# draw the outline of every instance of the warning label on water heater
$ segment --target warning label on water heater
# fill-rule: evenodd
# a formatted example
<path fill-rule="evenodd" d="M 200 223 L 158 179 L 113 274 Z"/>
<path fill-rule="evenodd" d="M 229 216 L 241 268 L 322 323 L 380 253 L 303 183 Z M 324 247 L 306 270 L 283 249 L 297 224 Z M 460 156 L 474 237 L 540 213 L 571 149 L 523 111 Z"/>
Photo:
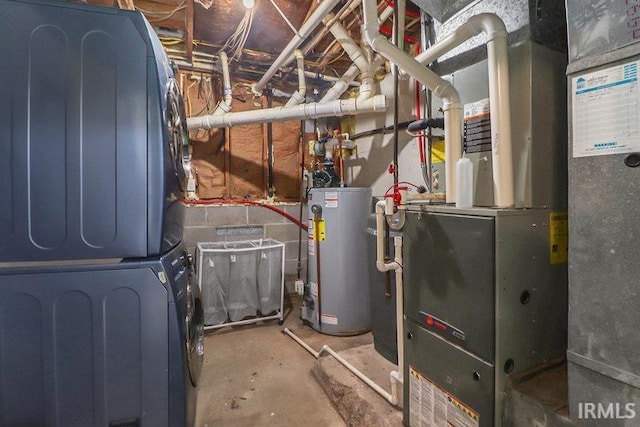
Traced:
<path fill-rule="evenodd" d="M 581 75 L 572 79 L 572 95 L 573 157 L 580 157 L 615 154 L 640 151 L 640 92 L 638 86 L 638 65 L 640 61 L 634 61 L 591 73 Z"/>
<path fill-rule="evenodd" d="M 436 385 L 412 367 L 410 365 L 409 370 L 410 391 L 409 396 L 409 426 L 414 427 L 448 426 L 453 427 L 479 427 L 479 414 L 475 411 L 461 402 L 459 400 Z"/>

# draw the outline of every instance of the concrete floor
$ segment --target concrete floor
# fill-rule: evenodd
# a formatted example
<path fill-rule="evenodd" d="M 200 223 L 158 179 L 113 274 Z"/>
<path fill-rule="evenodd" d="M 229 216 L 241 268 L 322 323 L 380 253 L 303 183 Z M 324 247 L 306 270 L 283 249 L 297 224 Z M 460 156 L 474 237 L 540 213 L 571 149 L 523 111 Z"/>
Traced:
<path fill-rule="evenodd" d="M 325 344 L 330 345 L 336 352 L 369 344 L 373 341 L 370 333 L 352 337 L 333 337 L 317 333 L 307 326 L 303 326 L 300 318 L 299 301 L 293 301 L 294 308 L 285 309 L 285 324 L 281 326 L 273 322 L 226 328 L 208 332 L 205 338 L 205 364 L 200 382 L 197 419 L 197 427 L 228 426 L 236 427 L 265 425 L 274 426 L 308 426 L 341 427 L 346 425 L 311 372 L 316 363 L 313 356 L 282 332 L 286 326 L 303 339 L 313 348 L 318 350 Z M 382 405 L 389 405 L 380 399 Z"/>

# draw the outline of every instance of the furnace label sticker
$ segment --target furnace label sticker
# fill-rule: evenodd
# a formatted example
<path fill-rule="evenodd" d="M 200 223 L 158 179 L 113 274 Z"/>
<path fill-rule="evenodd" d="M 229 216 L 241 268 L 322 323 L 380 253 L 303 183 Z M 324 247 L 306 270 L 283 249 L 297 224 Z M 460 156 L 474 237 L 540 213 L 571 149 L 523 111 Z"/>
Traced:
<path fill-rule="evenodd" d="M 416 427 L 447 426 L 454 427 L 479 427 L 479 414 L 456 398 L 439 387 L 412 367 L 413 366 L 409 366 L 409 385 L 410 389 L 409 398 L 409 427 Z"/>
<path fill-rule="evenodd" d="M 568 262 L 568 215 L 565 211 L 564 213 L 550 213 L 550 264 L 560 264 Z"/>
<path fill-rule="evenodd" d="M 640 151 L 640 92 L 638 86 L 638 65 L 640 61 L 634 61 L 572 78 L 572 106 L 573 158 L 580 157 L 617 154 Z"/>
<path fill-rule="evenodd" d="M 478 152 L 491 151 L 492 147 L 491 142 L 491 123 L 489 98 L 464 105 L 464 129 L 463 133 L 464 145 L 464 149 L 466 153 L 473 153 Z"/>
<path fill-rule="evenodd" d="M 338 193 L 336 192 L 326 192 L 325 195 L 325 208 L 337 208 L 338 206 Z"/>

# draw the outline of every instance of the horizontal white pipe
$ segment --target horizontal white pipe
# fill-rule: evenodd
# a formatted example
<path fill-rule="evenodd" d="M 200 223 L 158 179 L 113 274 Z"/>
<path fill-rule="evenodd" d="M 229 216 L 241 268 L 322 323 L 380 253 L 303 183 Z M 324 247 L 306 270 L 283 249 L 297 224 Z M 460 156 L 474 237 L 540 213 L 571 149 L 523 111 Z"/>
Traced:
<path fill-rule="evenodd" d="M 319 352 L 314 351 L 311 347 L 298 337 L 289 329 L 286 328 L 282 331 L 292 338 L 300 345 L 317 359 L 325 352 L 331 355 L 351 372 L 368 385 L 375 391 L 393 405 L 397 407 L 399 400 L 399 389 L 396 384 L 398 380 L 396 371 L 391 372 L 390 377 L 392 392 L 390 393 L 386 391 L 332 349 L 328 345 L 324 345 Z"/>
<path fill-rule="evenodd" d="M 220 115 L 228 112 L 231 110 L 232 100 L 232 89 L 230 79 L 230 75 L 228 63 L 228 58 L 227 53 L 223 51 L 219 53 L 219 58 L 221 62 L 222 66 L 223 82 L 223 93 L 224 97 L 223 101 L 218 103 L 218 105 L 212 114 L 215 115 Z"/>
<path fill-rule="evenodd" d="M 295 54 L 297 61 L 297 72 L 299 84 L 299 88 L 288 101 L 285 106 L 288 107 L 301 104 L 305 101 L 306 89 L 306 83 L 304 69 L 304 57 L 302 53 L 299 49 L 295 49 Z"/>
<path fill-rule="evenodd" d="M 327 92 L 320 101 L 321 103 L 336 100 L 347 90 L 349 86 L 357 76 L 360 72 L 359 68 L 353 63 L 342 76 Z"/>
<path fill-rule="evenodd" d="M 496 15 L 489 13 L 483 13 L 471 17 L 467 22 L 463 24 L 442 40 L 417 56 L 416 60 L 424 64 L 430 63 L 476 35 L 483 33 L 487 35 L 487 45 L 488 57 L 491 127 L 494 194 L 494 204 L 499 207 L 513 207 L 515 203 L 512 151 L 511 123 L 509 99 L 509 80 L 507 46 L 507 31 L 503 21 Z M 447 177 L 447 189 L 451 188 Z"/>
<path fill-rule="evenodd" d="M 191 118 L 187 119 L 188 129 L 208 129 L 260 123 L 320 118 L 325 117 L 339 117 L 345 115 L 353 115 L 362 113 L 379 112 L 385 111 L 388 107 L 387 98 L 383 95 L 378 95 L 361 103 L 354 99 L 338 100 L 322 103 L 311 103 L 288 107 L 282 106 L 264 109 L 229 113 L 215 116 L 211 115 Z"/>
<path fill-rule="evenodd" d="M 322 20 L 341 0 L 324 0 L 316 9 L 309 18 L 302 26 L 283 50 L 254 88 L 254 92 L 260 94 L 268 82 L 275 74 L 281 66 L 283 66 L 292 54 L 315 29 L 322 21 Z"/>

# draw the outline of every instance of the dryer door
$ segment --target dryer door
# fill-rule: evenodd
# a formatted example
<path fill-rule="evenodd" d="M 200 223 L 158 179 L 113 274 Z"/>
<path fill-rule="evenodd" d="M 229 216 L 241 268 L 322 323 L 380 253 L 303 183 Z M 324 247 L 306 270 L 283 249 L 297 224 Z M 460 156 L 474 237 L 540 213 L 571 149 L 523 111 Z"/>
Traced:
<path fill-rule="evenodd" d="M 190 261 L 188 268 L 190 271 L 188 276 L 187 295 L 185 322 L 186 344 L 186 350 L 189 374 L 192 384 L 196 386 L 202 369 L 204 354 L 204 319 L 202 302 L 200 289 L 194 274 L 193 268 Z"/>
<path fill-rule="evenodd" d="M 175 80 L 171 80 L 167 97 L 167 123 L 169 134 L 170 153 L 179 187 L 182 192 L 186 191 L 187 182 L 191 171 L 191 163 L 190 142 L 187 127 L 183 100 Z"/>

